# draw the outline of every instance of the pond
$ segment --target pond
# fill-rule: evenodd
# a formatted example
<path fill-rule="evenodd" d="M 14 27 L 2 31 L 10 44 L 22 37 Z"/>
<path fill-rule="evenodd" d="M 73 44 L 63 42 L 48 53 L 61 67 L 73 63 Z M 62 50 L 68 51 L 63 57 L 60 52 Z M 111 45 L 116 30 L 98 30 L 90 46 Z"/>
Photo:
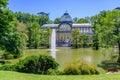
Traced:
<path fill-rule="evenodd" d="M 117 57 L 114 56 L 118 56 L 117 52 L 116 50 L 118 49 L 108 48 L 102 48 L 98 50 L 97 51 L 92 49 L 93 48 L 86 48 L 72 49 L 69 47 L 57 47 L 57 49 L 56 53 L 52 54 L 51 54 L 50 49 L 29 49 L 25 50 L 25 54 L 24 57 L 32 55 L 46 54 L 51 55 L 55 58 L 55 60 L 61 65 L 59 66 L 63 66 L 66 62 L 77 59 L 82 59 L 86 60 L 91 63 L 95 65 L 102 63 L 100 62 L 104 60 L 109 60 Z"/>
<path fill-rule="evenodd" d="M 105 60 L 109 60 L 114 58 L 111 56 L 115 55 L 118 55 L 117 52 L 115 52 L 113 48 L 109 48 L 105 49 L 106 48 L 101 48 L 101 49 L 96 51 L 96 50 L 91 49 L 93 48 L 86 48 L 72 49 L 69 47 L 60 47 L 56 49 L 59 50 L 55 52 L 57 53 L 55 53 L 51 56 L 55 57 L 56 61 L 62 66 L 67 62 L 72 60 L 79 59 L 87 60 L 89 62 L 95 65 L 96 65 L 100 63 L 101 63 L 101 61 Z"/>

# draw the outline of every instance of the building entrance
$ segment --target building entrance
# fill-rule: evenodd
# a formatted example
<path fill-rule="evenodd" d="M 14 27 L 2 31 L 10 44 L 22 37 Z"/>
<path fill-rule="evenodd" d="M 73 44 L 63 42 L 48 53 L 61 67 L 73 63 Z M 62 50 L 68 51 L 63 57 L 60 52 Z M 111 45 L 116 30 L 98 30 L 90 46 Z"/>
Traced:
<path fill-rule="evenodd" d="M 56 39 L 57 37 L 56 42 L 57 46 L 64 47 L 70 46 L 71 44 L 71 33 L 57 33 Z"/>

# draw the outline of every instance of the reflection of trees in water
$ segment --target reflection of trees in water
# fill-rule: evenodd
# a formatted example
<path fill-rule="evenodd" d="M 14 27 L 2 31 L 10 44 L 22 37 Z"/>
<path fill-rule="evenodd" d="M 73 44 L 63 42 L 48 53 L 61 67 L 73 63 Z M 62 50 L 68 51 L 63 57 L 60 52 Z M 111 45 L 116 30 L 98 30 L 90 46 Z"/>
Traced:
<path fill-rule="evenodd" d="M 103 48 L 99 51 L 102 51 L 100 52 L 103 56 L 103 59 L 108 60 L 110 60 L 115 61 L 117 59 L 118 53 L 117 55 L 118 52 L 116 48 L 109 48 L 105 49 L 107 48 Z"/>

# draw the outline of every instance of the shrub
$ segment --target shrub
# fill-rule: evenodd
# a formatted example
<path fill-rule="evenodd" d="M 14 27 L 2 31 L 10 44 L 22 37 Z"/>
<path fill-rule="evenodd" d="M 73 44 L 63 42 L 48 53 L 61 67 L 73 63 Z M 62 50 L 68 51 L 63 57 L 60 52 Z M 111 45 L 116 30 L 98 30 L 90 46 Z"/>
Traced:
<path fill-rule="evenodd" d="M 29 56 L 31 57 L 27 57 L 23 60 L 20 60 L 16 65 L 16 71 L 28 73 L 35 73 L 36 66 L 38 58 L 37 56 Z"/>
<path fill-rule="evenodd" d="M 74 63 L 68 62 L 64 69 L 64 73 L 67 75 L 76 75 L 80 74 L 80 71 L 78 66 L 73 64 Z"/>
<path fill-rule="evenodd" d="M 104 69 L 105 70 L 107 70 L 112 67 L 119 68 L 119 64 L 117 62 L 109 60 L 105 60 L 100 63 L 102 64 L 98 64 L 98 67 L 100 67 Z"/>
<path fill-rule="evenodd" d="M 36 57 L 38 56 L 31 56 L 19 61 L 16 65 L 16 70 L 20 72 L 31 73 L 43 74 L 47 74 L 47 71 L 50 69 L 57 69 L 58 65 L 58 64 L 51 56 L 45 55 L 39 55 L 41 56 Z"/>
<path fill-rule="evenodd" d="M 87 62 L 82 60 L 75 60 L 77 61 L 73 61 L 66 63 L 66 64 L 64 68 L 64 73 L 67 75 L 75 75 L 82 74 L 80 75 L 93 74 L 99 74 L 99 72 L 94 66 Z"/>
<path fill-rule="evenodd" d="M 14 59 L 14 55 L 12 54 L 3 54 L 2 57 L 2 59 L 7 59 L 5 60 Z"/>
<path fill-rule="evenodd" d="M 15 71 L 15 65 L 7 64 L 0 66 L 0 70 L 9 71 Z"/>
<path fill-rule="evenodd" d="M 37 72 L 44 74 L 46 74 L 47 70 L 51 68 L 52 69 L 57 69 L 59 64 L 54 60 L 55 59 L 50 56 L 44 55 L 40 55 L 38 59 L 37 66 Z"/>
<path fill-rule="evenodd" d="M 63 75 L 64 73 L 64 71 L 62 70 L 48 69 L 47 74 L 50 75 Z"/>

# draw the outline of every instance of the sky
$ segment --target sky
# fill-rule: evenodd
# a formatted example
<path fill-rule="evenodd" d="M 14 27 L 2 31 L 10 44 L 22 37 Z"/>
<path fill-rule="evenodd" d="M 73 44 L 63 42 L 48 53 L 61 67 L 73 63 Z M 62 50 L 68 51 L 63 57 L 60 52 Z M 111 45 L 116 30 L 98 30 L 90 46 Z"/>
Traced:
<path fill-rule="evenodd" d="M 100 11 L 105 10 L 112 10 L 117 7 L 120 7 L 120 0 L 9 0 L 8 8 L 13 11 L 15 12 L 19 12 L 20 11 L 25 13 L 36 14 L 40 12 L 45 12 L 50 14 L 49 16 L 51 20 L 53 20 L 58 17 L 60 17 L 67 11 L 71 16 L 73 19 L 74 17 L 83 18 L 89 16 L 93 16 L 99 13 Z"/>

